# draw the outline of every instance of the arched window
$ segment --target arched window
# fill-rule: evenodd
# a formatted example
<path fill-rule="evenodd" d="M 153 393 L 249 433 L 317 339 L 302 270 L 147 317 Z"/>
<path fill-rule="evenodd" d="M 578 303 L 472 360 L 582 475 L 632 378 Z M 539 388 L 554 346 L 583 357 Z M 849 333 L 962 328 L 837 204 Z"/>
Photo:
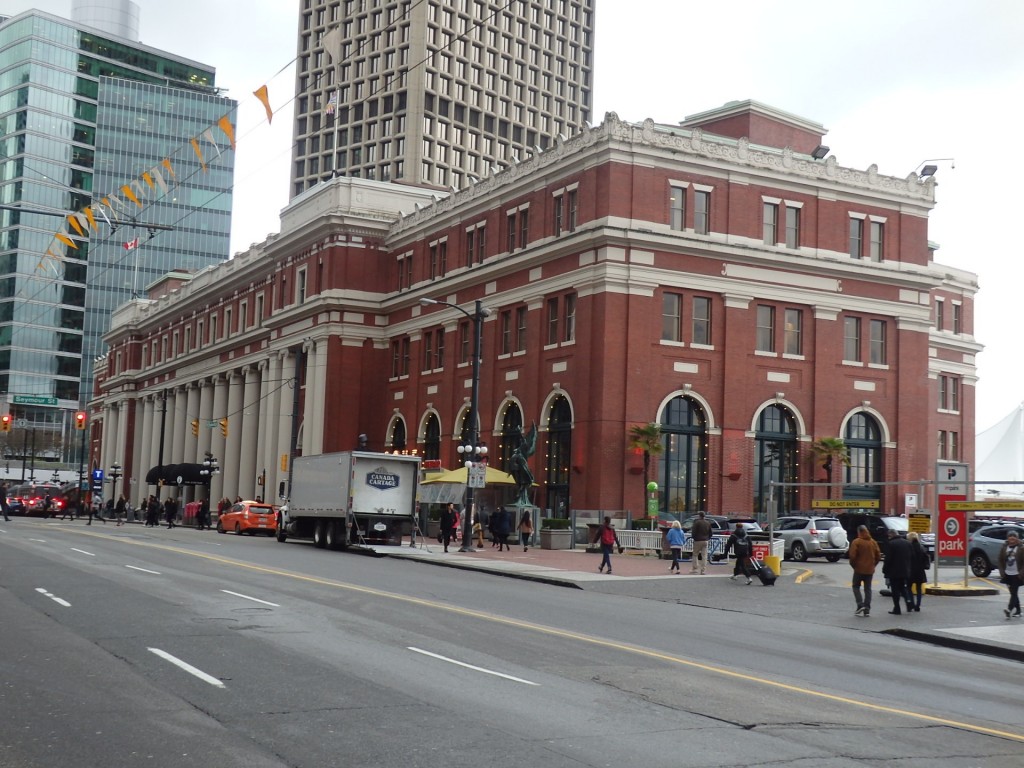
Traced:
<path fill-rule="evenodd" d="M 553 517 L 568 517 L 569 513 L 572 416 L 570 404 L 565 396 L 558 396 L 552 401 L 548 416 L 548 427 L 546 451 L 538 438 L 537 456 L 546 454 L 547 505 Z"/>
<path fill-rule="evenodd" d="M 850 484 L 844 490 L 844 498 L 881 498 L 881 486 L 856 484 L 882 482 L 882 454 L 881 431 L 877 422 L 870 414 L 859 412 L 851 416 L 847 423 L 844 436 L 844 442 L 847 448 L 850 463 L 845 468 L 845 482 Z"/>
<path fill-rule="evenodd" d="M 395 418 L 392 424 L 391 432 L 388 443 L 392 451 L 400 451 L 405 450 L 407 439 L 405 421 L 401 418 Z"/>
<path fill-rule="evenodd" d="M 519 433 L 523 426 L 523 416 L 520 408 L 514 401 L 507 401 L 502 418 L 502 422 L 499 451 L 498 456 L 491 460 L 497 462 L 497 466 L 506 472 L 510 466 L 510 458 L 519 442 Z"/>
<path fill-rule="evenodd" d="M 772 494 L 775 515 L 785 515 L 797 507 L 797 491 L 796 487 L 776 488 L 770 495 L 769 483 L 774 482 L 796 483 L 797 479 L 797 458 L 796 422 L 792 413 L 782 405 L 774 404 L 765 408 L 759 416 L 755 438 L 753 477 L 755 482 L 753 504 L 753 511 L 761 518 L 767 518 L 769 511 L 769 498 Z"/>
<path fill-rule="evenodd" d="M 440 426 L 438 418 L 436 414 L 430 413 L 427 418 L 424 428 L 424 441 L 423 458 L 429 460 L 435 460 L 440 458 Z"/>
<path fill-rule="evenodd" d="M 664 451 L 658 458 L 657 481 L 659 485 L 659 508 L 681 519 L 689 515 L 706 509 L 707 451 L 706 416 L 699 404 L 691 398 L 680 396 L 671 400 L 664 408 L 659 418 L 663 437 Z"/>

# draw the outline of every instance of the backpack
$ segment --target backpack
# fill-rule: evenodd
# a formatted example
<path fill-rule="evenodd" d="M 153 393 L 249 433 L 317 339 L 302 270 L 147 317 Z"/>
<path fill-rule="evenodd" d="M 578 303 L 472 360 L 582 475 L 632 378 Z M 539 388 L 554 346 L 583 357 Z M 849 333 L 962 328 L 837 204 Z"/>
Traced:
<path fill-rule="evenodd" d="M 737 557 L 745 557 L 750 556 L 751 550 L 749 541 L 744 537 L 743 539 L 737 538 L 734 545 L 734 551 Z"/>
<path fill-rule="evenodd" d="M 603 526 L 600 537 L 600 542 L 605 545 L 614 545 L 616 541 L 616 535 L 614 529 L 609 526 Z"/>

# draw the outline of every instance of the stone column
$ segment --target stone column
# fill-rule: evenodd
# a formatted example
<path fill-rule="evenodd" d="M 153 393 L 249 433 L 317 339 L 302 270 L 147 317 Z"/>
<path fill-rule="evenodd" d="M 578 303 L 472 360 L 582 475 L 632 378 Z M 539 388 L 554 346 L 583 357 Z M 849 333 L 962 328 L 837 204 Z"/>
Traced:
<path fill-rule="evenodd" d="M 277 456 L 287 456 L 288 462 L 288 467 L 282 471 L 279 460 L 277 467 L 279 481 L 288 479 L 291 462 L 293 458 L 291 440 L 293 416 L 293 405 L 294 387 L 286 387 L 281 389 L 281 394 L 277 435 Z M 295 369 L 296 355 L 290 351 L 281 356 L 282 378 L 294 377 Z M 290 487 L 285 490 L 290 495 Z"/>
<path fill-rule="evenodd" d="M 197 442 L 197 463 L 202 463 L 205 459 L 205 455 L 210 449 L 213 432 L 220 427 L 210 427 L 214 403 L 214 383 L 208 379 L 203 379 L 197 383 L 199 394 L 198 416 L 200 423 L 199 434 Z"/>
<path fill-rule="evenodd" d="M 148 496 L 152 488 L 146 484 L 146 475 L 154 465 L 153 458 L 153 434 L 155 407 L 155 402 L 152 395 L 148 394 L 142 398 L 142 413 L 140 439 L 136 448 L 137 464 L 136 476 L 137 482 L 135 489 L 136 498 L 132 500 L 134 505 L 138 505 L 140 499 L 143 495 Z"/>
<path fill-rule="evenodd" d="M 116 438 L 117 430 L 117 403 L 108 403 L 103 410 L 103 419 L 101 435 L 100 465 L 99 469 L 103 470 L 105 478 L 109 466 L 112 444 Z"/>
<path fill-rule="evenodd" d="M 314 430 L 312 426 L 317 408 L 317 400 L 316 387 L 317 383 L 316 370 L 316 342 L 310 341 L 303 345 L 305 353 L 305 363 L 304 378 L 305 382 L 303 402 L 302 425 L 302 455 L 311 455 L 315 452 L 313 446 Z"/>
<path fill-rule="evenodd" d="M 238 482 L 240 495 L 251 500 L 262 493 L 256 483 L 258 439 L 261 403 L 260 398 L 260 371 L 254 366 L 246 366 L 242 372 L 244 378 L 243 401 L 241 412 L 240 437 L 239 476 Z"/>
<path fill-rule="evenodd" d="M 268 409 L 270 404 L 268 375 L 269 365 L 269 360 L 262 360 L 257 364 L 259 387 L 259 407 L 256 425 L 255 470 L 257 476 L 269 477 L 269 469 L 266 462 L 267 442 L 267 431 L 266 426 Z M 258 494 L 268 503 L 274 503 L 275 499 L 274 495 L 268 492 L 269 486 L 261 486 L 257 485 Z"/>
<path fill-rule="evenodd" d="M 316 351 L 313 357 L 312 377 L 316 381 L 315 394 L 312 411 L 307 411 L 310 415 L 310 419 L 306 423 L 306 429 L 312 430 L 312 454 L 324 454 L 324 440 L 325 404 L 327 400 L 327 361 L 330 339 L 322 339 L 316 342 Z M 308 389 L 305 396 L 309 397 Z"/>
<path fill-rule="evenodd" d="M 241 426 L 244 394 L 242 377 L 238 371 L 234 371 L 229 374 L 229 381 L 227 411 L 229 422 L 228 435 L 226 440 L 225 455 L 221 465 L 221 471 L 224 478 L 224 488 L 228 497 L 233 499 L 240 494 L 239 481 L 240 456 L 242 431 Z"/>
<path fill-rule="evenodd" d="M 215 423 L 227 415 L 228 386 L 225 378 L 222 374 L 213 378 L 214 391 L 211 418 Z M 225 440 L 221 433 L 218 423 L 211 431 L 211 438 L 210 451 L 217 459 L 222 468 L 225 461 Z M 215 509 L 215 505 L 224 495 L 224 477 L 223 472 L 213 476 L 211 483 L 211 509 Z"/>
<path fill-rule="evenodd" d="M 173 409 L 169 406 L 167 429 L 171 432 L 171 447 L 169 463 L 178 464 L 185 462 L 185 442 L 186 434 L 190 435 L 190 429 L 187 423 L 188 395 L 185 389 L 179 386 L 174 389 Z M 175 494 L 181 502 L 181 492 Z"/>
<path fill-rule="evenodd" d="M 184 418 L 184 434 L 183 463 L 201 463 L 202 457 L 197 455 L 198 449 L 198 434 L 194 435 L 192 429 L 193 420 L 199 419 L 199 388 L 197 382 L 191 382 L 185 386 L 186 396 L 186 402 Z M 198 495 L 194 487 L 189 486 L 182 491 L 182 509 L 185 502 L 189 502 L 197 499 Z M 204 425 L 200 424 L 200 435 Z"/>
<path fill-rule="evenodd" d="M 286 383 L 290 376 L 282 369 L 283 354 L 273 353 L 268 361 L 266 379 L 268 394 L 264 410 L 264 466 L 267 471 L 267 499 L 279 504 L 278 492 L 280 473 L 279 433 L 283 398 L 291 393 L 292 389 Z"/>

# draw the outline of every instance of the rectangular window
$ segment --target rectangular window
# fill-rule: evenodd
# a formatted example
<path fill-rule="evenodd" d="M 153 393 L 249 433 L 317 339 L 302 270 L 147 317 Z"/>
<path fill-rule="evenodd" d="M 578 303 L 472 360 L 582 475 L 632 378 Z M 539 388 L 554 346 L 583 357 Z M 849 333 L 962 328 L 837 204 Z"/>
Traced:
<path fill-rule="evenodd" d="M 943 299 L 937 299 L 935 305 L 935 328 L 940 331 L 944 330 L 944 305 L 945 303 Z"/>
<path fill-rule="evenodd" d="M 392 357 L 391 378 L 398 378 L 400 370 L 400 361 L 401 357 L 400 352 L 400 342 L 396 340 L 392 342 Z"/>
<path fill-rule="evenodd" d="M 411 341 L 408 335 L 402 339 L 400 370 L 400 376 L 409 376 L 410 364 Z"/>
<path fill-rule="evenodd" d="M 952 332 L 958 335 L 962 333 L 962 305 L 955 302 L 952 305 Z"/>
<path fill-rule="evenodd" d="M 958 432 L 949 431 L 948 434 L 948 443 L 947 456 L 950 461 L 956 461 L 960 460 L 958 442 Z"/>
<path fill-rule="evenodd" d="M 944 375 L 938 375 L 938 409 L 943 410 L 947 410 L 948 394 L 948 377 Z"/>
<path fill-rule="evenodd" d="M 307 294 L 307 271 L 304 267 L 297 270 L 296 275 L 296 287 L 295 302 L 298 304 L 303 304 Z"/>
<path fill-rule="evenodd" d="M 246 301 L 242 301 L 240 304 L 240 308 L 238 321 L 239 331 L 243 332 L 247 329 L 248 321 L 248 305 Z"/>
<path fill-rule="evenodd" d="M 263 294 L 259 294 L 256 298 L 254 324 L 258 327 L 262 325 L 262 321 L 264 312 L 264 298 Z"/>
<path fill-rule="evenodd" d="M 800 246 L 800 217 L 801 209 L 796 206 L 786 206 L 786 229 L 785 238 L 786 247 L 790 249 L 798 249 Z"/>
<path fill-rule="evenodd" d="M 577 213 L 578 203 L 577 190 L 574 189 L 567 192 L 566 211 L 566 228 L 571 232 L 575 231 L 577 220 Z"/>
<path fill-rule="evenodd" d="M 469 321 L 462 321 L 459 325 L 459 364 L 465 364 L 469 362 L 471 353 L 470 349 L 471 343 L 471 325 Z"/>
<path fill-rule="evenodd" d="M 472 229 L 466 231 L 465 260 L 465 266 L 468 268 L 473 266 L 473 259 L 475 254 L 474 249 L 474 237 L 475 231 Z"/>
<path fill-rule="evenodd" d="M 667 292 L 663 293 L 663 318 L 661 340 L 666 341 L 678 342 L 682 341 L 682 332 L 681 327 L 683 298 L 681 294 Z"/>
<path fill-rule="evenodd" d="M 575 293 L 570 293 L 565 296 L 563 300 L 564 313 L 563 314 L 564 319 L 563 326 L 563 342 L 570 342 L 574 341 L 575 335 L 575 317 L 576 301 L 577 297 Z"/>
<path fill-rule="evenodd" d="M 784 342 L 784 354 L 798 356 L 803 354 L 802 349 L 802 310 L 788 307 L 785 311 Z"/>
<path fill-rule="evenodd" d="M 546 345 L 552 345 L 557 344 L 559 340 L 558 330 L 559 326 L 559 299 L 556 297 L 547 299 L 547 338 Z"/>
<path fill-rule="evenodd" d="M 860 339 L 860 318 L 854 317 L 844 317 L 844 356 L 844 361 L 861 362 Z"/>
<path fill-rule="evenodd" d="M 525 351 L 527 340 L 527 307 L 517 307 L 516 314 L 516 328 L 515 351 L 520 352 Z"/>
<path fill-rule="evenodd" d="M 423 364 L 422 368 L 425 372 L 431 370 L 433 363 L 433 335 L 432 331 L 425 331 L 423 334 Z"/>
<path fill-rule="evenodd" d="M 711 193 L 708 191 L 696 190 L 694 200 L 694 231 L 698 234 L 707 234 L 710 230 L 710 199 Z"/>
<path fill-rule="evenodd" d="M 434 368 L 439 370 L 444 368 L 445 356 L 445 333 L 444 329 L 437 329 L 435 332 L 435 357 Z"/>
<path fill-rule="evenodd" d="M 439 277 L 445 277 L 447 270 L 447 240 L 442 240 L 438 245 L 438 259 Z"/>
<path fill-rule="evenodd" d="M 884 235 L 884 224 L 873 220 L 870 224 L 870 260 L 874 262 L 881 262 L 884 257 L 883 243 Z"/>
<path fill-rule="evenodd" d="M 950 377 L 949 398 L 949 409 L 955 412 L 959 412 L 959 384 L 960 380 L 955 377 Z"/>
<path fill-rule="evenodd" d="M 886 321 L 873 319 L 869 323 L 870 343 L 870 351 L 869 363 L 876 365 L 887 365 L 887 355 L 886 344 L 887 326 Z"/>
<path fill-rule="evenodd" d="M 516 247 L 516 236 L 517 232 L 516 221 L 516 216 L 514 213 L 507 216 L 507 251 L 510 253 L 514 251 Z"/>
<path fill-rule="evenodd" d="M 504 310 L 500 316 L 500 350 L 499 354 L 506 355 L 511 354 L 512 348 L 512 314 L 510 310 Z"/>
<path fill-rule="evenodd" d="M 940 460 L 946 460 L 948 459 L 946 451 L 946 431 L 942 430 L 938 430 L 937 451 L 937 458 Z"/>
<path fill-rule="evenodd" d="M 232 333 L 233 308 L 225 308 L 225 322 L 223 328 L 224 338 L 228 338 Z"/>
<path fill-rule="evenodd" d="M 435 279 L 439 276 L 438 269 L 438 248 L 437 243 L 429 246 L 428 252 L 429 256 L 429 276 L 431 280 Z"/>
<path fill-rule="evenodd" d="M 764 244 L 771 245 L 777 244 L 778 213 L 779 205 L 767 202 L 763 204 L 763 240 Z"/>
<path fill-rule="evenodd" d="M 525 248 L 528 242 L 529 224 L 529 209 L 524 209 L 519 212 L 519 226 L 520 230 L 519 245 L 520 248 Z"/>
<path fill-rule="evenodd" d="M 756 311 L 756 350 L 764 352 L 775 352 L 775 308 L 768 305 L 758 305 Z"/>
<path fill-rule="evenodd" d="M 483 263 L 485 256 L 486 234 L 486 226 L 480 226 L 477 230 L 477 241 L 478 263 Z"/>
<path fill-rule="evenodd" d="M 564 201 L 562 195 L 556 195 L 553 199 L 553 217 L 554 235 L 557 236 L 561 234 L 563 225 L 563 205 Z"/>
<path fill-rule="evenodd" d="M 862 257 L 864 236 L 864 222 L 861 218 L 856 218 L 850 217 L 849 242 L 849 255 L 853 258 L 858 259 Z"/>
<path fill-rule="evenodd" d="M 706 297 L 695 296 L 692 302 L 692 334 L 691 343 L 710 346 L 712 342 L 711 339 L 711 300 Z"/>
<path fill-rule="evenodd" d="M 670 227 L 674 230 L 682 231 L 685 226 L 685 187 L 679 186 L 670 186 Z"/>
<path fill-rule="evenodd" d="M 203 321 L 199 319 L 197 327 L 197 344 L 200 349 L 205 346 L 206 342 L 204 335 L 205 326 Z"/>

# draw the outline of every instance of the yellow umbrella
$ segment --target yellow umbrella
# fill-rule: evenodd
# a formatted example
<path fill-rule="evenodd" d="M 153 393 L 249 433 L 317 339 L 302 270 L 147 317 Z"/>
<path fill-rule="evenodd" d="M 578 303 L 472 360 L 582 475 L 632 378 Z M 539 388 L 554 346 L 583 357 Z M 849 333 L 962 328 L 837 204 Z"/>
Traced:
<path fill-rule="evenodd" d="M 468 470 L 464 467 L 463 467 L 434 474 L 421 482 L 421 484 L 441 483 L 468 484 Z M 516 481 L 510 474 L 488 465 L 486 469 L 485 481 L 487 485 L 507 485 L 512 486 L 516 485 Z"/>

